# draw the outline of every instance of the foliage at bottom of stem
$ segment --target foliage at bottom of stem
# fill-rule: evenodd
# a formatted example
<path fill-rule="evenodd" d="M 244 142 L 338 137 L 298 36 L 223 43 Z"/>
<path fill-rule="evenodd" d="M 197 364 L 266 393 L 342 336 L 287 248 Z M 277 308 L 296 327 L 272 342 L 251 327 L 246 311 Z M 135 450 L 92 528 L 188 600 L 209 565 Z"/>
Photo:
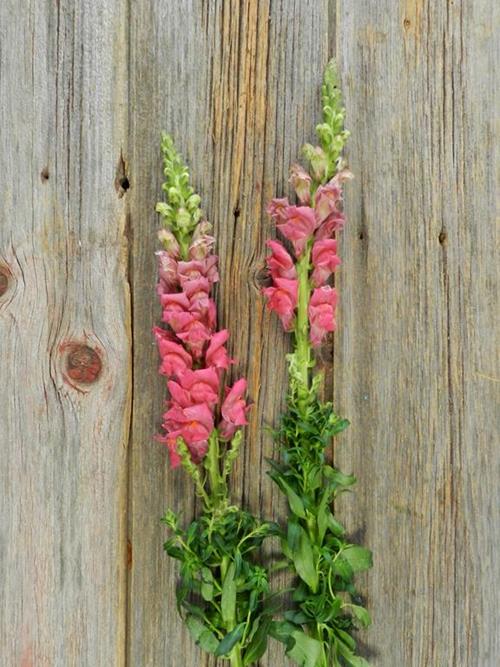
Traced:
<path fill-rule="evenodd" d="M 168 511 L 163 520 L 175 534 L 164 544 L 166 552 L 181 563 L 180 578 L 176 593 L 178 609 L 196 643 L 205 651 L 227 659 L 236 667 L 251 665 L 259 659 L 266 650 L 270 624 L 275 610 L 270 603 L 268 573 L 257 561 L 255 557 L 265 538 L 280 533 L 277 524 L 261 521 L 249 513 L 233 506 L 227 506 L 215 511 L 207 510 L 185 529 L 180 528 L 178 518 L 172 511 Z"/>

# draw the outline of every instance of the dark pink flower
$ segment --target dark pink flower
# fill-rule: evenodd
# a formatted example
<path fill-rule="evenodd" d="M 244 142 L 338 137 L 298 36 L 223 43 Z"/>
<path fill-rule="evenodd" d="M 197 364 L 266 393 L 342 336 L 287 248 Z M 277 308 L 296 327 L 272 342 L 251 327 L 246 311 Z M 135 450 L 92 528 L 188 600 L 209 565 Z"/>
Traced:
<path fill-rule="evenodd" d="M 206 442 L 214 427 L 212 410 L 205 404 L 200 404 L 183 408 L 177 405 L 172 406 L 164 415 L 164 427 L 168 432 L 179 431 L 188 446 L 194 443 Z"/>
<path fill-rule="evenodd" d="M 195 359 L 201 359 L 205 342 L 210 339 L 211 334 L 208 328 L 196 315 L 196 313 L 174 313 L 168 322 L 174 329 L 178 338 L 184 342 Z"/>
<path fill-rule="evenodd" d="M 286 211 L 289 207 L 288 199 L 284 198 L 279 199 L 274 199 L 267 205 L 266 211 L 276 223 L 281 223 L 285 222 L 287 218 Z"/>
<path fill-rule="evenodd" d="M 228 339 L 229 335 L 229 330 L 221 330 L 221 331 L 214 333 L 211 338 L 205 354 L 205 361 L 208 366 L 212 366 L 218 369 L 227 369 L 232 362 L 224 346 Z"/>
<path fill-rule="evenodd" d="M 206 403 L 209 407 L 214 405 L 218 402 L 219 384 L 219 376 L 214 368 L 204 368 L 195 370 L 186 370 L 183 374 L 179 376 L 177 382 L 169 381 L 168 386 L 172 398 L 183 407 L 188 407 L 188 405 Z"/>
<path fill-rule="evenodd" d="M 184 293 L 180 292 L 176 292 L 172 293 L 165 293 L 160 296 L 160 301 L 164 311 L 169 312 L 183 312 L 188 310 L 190 305 L 190 301 Z"/>
<path fill-rule="evenodd" d="M 289 181 L 294 189 L 300 202 L 303 204 L 309 204 L 310 202 L 311 188 L 312 178 L 299 164 L 294 164 L 291 169 Z"/>
<path fill-rule="evenodd" d="M 190 301 L 190 311 L 206 312 L 209 306 L 209 300 L 210 284 L 207 278 L 200 278 L 190 280 L 185 282 L 183 287 L 184 293 Z"/>
<path fill-rule="evenodd" d="M 337 245 L 336 239 L 323 239 L 315 242 L 312 251 L 312 261 L 313 267 L 312 282 L 315 287 L 323 285 L 329 277 L 335 270 L 337 266 L 341 264 L 341 259 L 336 255 Z"/>
<path fill-rule="evenodd" d="M 298 281 L 281 278 L 276 278 L 273 286 L 263 289 L 263 294 L 267 297 L 268 301 L 267 305 L 269 309 L 275 311 L 280 318 L 286 331 L 293 329 L 294 312 L 297 304 L 298 288 Z"/>
<path fill-rule="evenodd" d="M 182 346 L 172 340 L 172 334 L 156 326 L 153 331 L 156 338 L 161 359 L 161 364 L 159 370 L 160 373 L 167 376 L 177 376 L 192 367 L 192 358 Z"/>
<path fill-rule="evenodd" d="M 159 296 L 165 293 L 171 292 L 176 289 L 179 283 L 177 272 L 177 261 L 165 251 L 159 251 L 155 253 L 158 258 L 158 271 L 159 281 L 157 287 L 157 292 Z"/>
<path fill-rule="evenodd" d="M 297 275 L 294 261 L 286 249 L 279 241 L 270 240 L 265 244 L 271 249 L 272 254 L 267 257 L 266 260 L 271 276 L 274 280 L 278 278 L 295 279 Z"/>
<path fill-rule="evenodd" d="M 316 232 L 315 237 L 316 240 L 320 240 L 328 238 L 331 238 L 334 232 L 342 230 L 344 226 L 345 222 L 345 217 L 342 211 L 333 211 L 320 226 Z"/>
<path fill-rule="evenodd" d="M 242 378 L 235 382 L 231 389 L 227 388 L 227 393 L 221 408 L 222 419 L 219 425 L 219 432 L 223 438 L 230 439 L 234 434 L 238 427 L 247 424 L 246 413 L 250 408 L 246 403 L 244 396 L 247 386 L 246 379 Z"/>
<path fill-rule="evenodd" d="M 317 225 L 315 215 L 313 209 L 305 206 L 289 206 L 286 210 L 286 222 L 276 225 L 281 233 L 293 244 L 296 256 L 299 257 L 303 252 L 309 238 L 311 238 Z"/>
<path fill-rule="evenodd" d="M 325 286 L 314 289 L 309 304 L 308 312 L 310 324 L 310 336 L 311 342 L 314 347 L 320 346 L 326 334 L 335 330 L 336 325 L 335 318 L 335 309 L 337 302 L 337 294 L 335 289 L 328 286 Z"/>

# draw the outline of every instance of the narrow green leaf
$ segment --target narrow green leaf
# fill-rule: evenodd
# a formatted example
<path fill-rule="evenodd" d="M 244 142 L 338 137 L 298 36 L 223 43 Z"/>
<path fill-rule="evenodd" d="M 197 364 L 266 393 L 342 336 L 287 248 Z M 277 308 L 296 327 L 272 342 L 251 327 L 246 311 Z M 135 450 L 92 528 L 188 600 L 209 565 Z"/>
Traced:
<path fill-rule="evenodd" d="M 289 523 L 288 543 L 296 571 L 302 580 L 305 581 L 312 591 L 316 593 L 318 586 L 318 574 L 316 570 L 313 551 L 311 543 L 307 534 L 303 527 L 295 523 Z"/>
<path fill-rule="evenodd" d="M 234 563 L 231 563 L 226 573 L 223 584 L 221 599 L 221 608 L 223 621 L 226 623 L 233 623 L 235 618 L 236 598 L 236 586 L 234 578 L 235 574 L 235 567 Z"/>
<path fill-rule="evenodd" d="M 261 620 L 253 637 L 244 654 L 243 665 L 245 667 L 257 662 L 262 656 L 267 648 L 268 632 L 272 621 L 271 617 L 268 616 Z"/>
<path fill-rule="evenodd" d="M 210 653 L 215 653 L 219 645 L 219 642 L 215 636 L 199 619 L 192 615 L 188 615 L 186 618 L 186 624 L 191 635 L 196 644 L 200 646 L 204 650 Z"/>
<path fill-rule="evenodd" d="M 215 651 L 215 655 L 218 657 L 226 655 L 229 653 L 241 638 L 243 634 L 245 626 L 245 623 L 240 623 L 220 641 Z"/>
<path fill-rule="evenodd" d="M 327 517 L 328 522 L 328 526 L 330 530 L 333 534 L 337 536 L 341 536 L 345 534 L 345 529 L 340 522 L 337 521 L 331 512 Z"/>

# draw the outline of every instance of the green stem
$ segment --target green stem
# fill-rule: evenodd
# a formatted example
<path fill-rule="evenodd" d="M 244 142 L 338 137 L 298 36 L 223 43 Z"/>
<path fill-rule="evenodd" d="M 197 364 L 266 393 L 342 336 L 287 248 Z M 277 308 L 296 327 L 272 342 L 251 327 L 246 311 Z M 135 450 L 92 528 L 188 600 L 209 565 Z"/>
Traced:
<path fill-rule="evenodd" d="M 220 452 L 218 434 L 215 429 L 210 436 L 208 450 L 204 465 L 208 473 L 210 488 L 210 494 L 212 501 L 212 505 L 214 509 L 218 509 L 222 505 L 227 504 L 227 486 L 221 474 L 220 467 Z"/>
<path fill-rule="evenodd" d="M 230 656 L 230 661 L 231 667 L 243 667 L 243 660 L 241 651 L 241 647 L 238 643 L 232 650 Z"/>
<path fill-rule="evenodd" d="M 311 251 L 311 243 L 309 243 L 302 256 L 298 261 L 296 266 L 298 277 L 298 295 L 297 314 L 295 330 L 296 355 L 297 369 L 300 379 L 300 383 L 298 399 L 299 407 L 303 413 L 307 405 L 307 401 L 309 394 L 309 373 L 311 366 L 311 347 L 309 339 L 309 325 L 308 310 L 311 288 L 309 280 L 310 259 Z"/>

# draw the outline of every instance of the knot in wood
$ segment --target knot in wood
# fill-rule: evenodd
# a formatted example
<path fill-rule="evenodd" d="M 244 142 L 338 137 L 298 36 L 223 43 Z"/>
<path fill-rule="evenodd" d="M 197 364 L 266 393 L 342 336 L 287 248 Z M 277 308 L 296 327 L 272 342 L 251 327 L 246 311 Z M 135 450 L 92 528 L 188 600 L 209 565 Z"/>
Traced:
<path fill-rule="evenodd" d="M 72 349 L 67 358 L 67 374 L 73 380 L 81 383 L 88 384 L 95 382 L 101 373 L 102 365 L 99 355 L 91 348 L 85 345 L 81 345 Z"/>
<path fill-rule="evenodd" d="M 8 288 L 9 282 L 9 276 L 6 271 L 5 269 L 0 268 L 0 296 L 4 295 Z"/>

